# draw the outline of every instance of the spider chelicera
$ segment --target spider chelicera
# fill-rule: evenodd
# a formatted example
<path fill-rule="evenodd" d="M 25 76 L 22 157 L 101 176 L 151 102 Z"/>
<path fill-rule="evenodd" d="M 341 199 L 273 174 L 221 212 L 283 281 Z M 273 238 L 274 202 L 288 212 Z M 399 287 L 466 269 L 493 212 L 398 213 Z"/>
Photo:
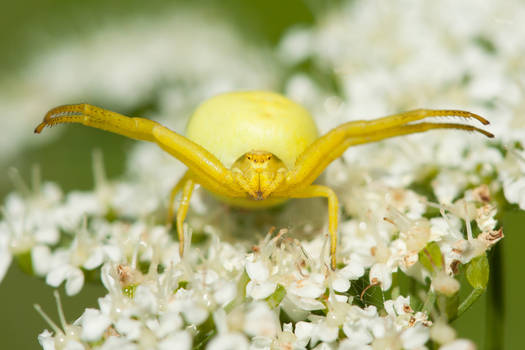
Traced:
<path fill-rule="evenodd" d="M 315 123 L 309 113 L 299 105 L 279 94 L 265 91 L 249 91 L 222 94 L 209 99 L 199 106 L 190 120 L 185 137 L 151 120 L 140 118 L 133 118 L 87 104 L 64 105 L 51 109 L 36 128 L 34 133 L 40 133 L 44 127 L 64 123 L 78 123 L 123 135 L 130 138 L 153 142 L 185 164 L 189 168 L 171 191 L 167 221 L 171 223 L 174 215 L 173 204 L 177 193 L 183 192 L 176 218 L 181 257 L 184 249 L 183 224 L 194 187 L 199 184 L 226 202 L 236 206 L 258 208 L 277 205 L 290 198 L 326 197 L 328 201 L 328 210 L 330 242 L 330 263 L 333 270 L 336 266 L 338 200 L 333 190 L 326 186 L 313 183 L 329 164 L 343 154 L 348 147 L 402 135 L 422 132 L 433 129 L 455 129 L 478 132 L 488 137 L 494 136 L 485 130 L 466 124 L 426 122 L 422 119 L 441 117 L 473 118 L 485 125 L 490 123 L 482 117 L 468 111 L 419 109 L 367 121 L 358 120 L 344 123 L 319 138 Z"/>

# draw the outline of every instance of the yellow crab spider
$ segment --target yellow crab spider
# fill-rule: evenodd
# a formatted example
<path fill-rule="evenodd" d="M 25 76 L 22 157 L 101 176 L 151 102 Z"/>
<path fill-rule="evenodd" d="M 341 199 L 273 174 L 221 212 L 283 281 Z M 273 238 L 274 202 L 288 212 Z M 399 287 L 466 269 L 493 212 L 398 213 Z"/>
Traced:
<path fill-rule="evenodd" d="M 335 270 L 336 259 L 338 200 L 333 190 L 326 186 L 312 183 L 331 162 L 342 155 L 348 147 L 402 135 L 422 132 L 433 129 L 455 129 L 478 132 L 488 137 L 494 136 L 485 130 L 467 124 L 418 122 L 426 118 L 445 117 L 473 118 L 485 125 L 490 123 L 485 119 L 468 111 L 419 109 L 392 115 L 369 121 L 355 121 L 344 123 L 320 137 L 313 119 L 303 107 L 277 93 L 258 91 L 223 93 L 201 104 L 190 119 L 185 137 L 151 120 L 128 117 L 87 104 L 64 105 L 51 109 L 45 116 L 43 122 L 36 127 L 35 133 L 40 133 L 44 127 L 64 123 L 78 123 L 123 135 L 135 139 L 153 142 L 185 164 L 189 168 L 171 191 L 168 214 L 169 224 L 173 217 L 173 205 L 176 195 L 182 191 L 182 197 L 176 217 L 181 257 L 184 245 L 183 224 L 194 187 L 197 183 L 229 204 L 243 207 L 258 208 L 276 205 L 290 198 L 326 197 L 328 201 L 328 228 L 330 236 L 330 265 Z"/>

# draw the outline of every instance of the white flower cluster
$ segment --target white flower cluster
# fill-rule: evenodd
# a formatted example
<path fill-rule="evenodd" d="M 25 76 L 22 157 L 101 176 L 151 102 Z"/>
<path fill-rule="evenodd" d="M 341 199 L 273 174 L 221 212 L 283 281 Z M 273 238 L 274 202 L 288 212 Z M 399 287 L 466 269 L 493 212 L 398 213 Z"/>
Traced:
<path fill-rule="evenodd" d="M 42 333 L 39 339 L 45 349 L 81 349 L 85 348 L 118 349 L 185 348 L 207 343 L 208 349 L 245 348 L 257 349 L 280 348 L 331 348 L 337 343 L 341 349 L 384 348 L 388 346 L 411 349 L 422 349 L 429 338 L 432 323 L 425 312 L 412 310 L 410 298 L 400 296 L 375 305 L 361 304 L 368 288 L 379 285 L 384 292 L 392 286 L 392 276 L 398 269 L 424 282 L 425 276 L 432 279 L 431 289 L 446 295 L 454 294 L 459 286 L 453 276 L 454 262 L 466 263 L 489 247 L 501 237 L 501 231 L 495 231 L 494 208 L 489 205 L 487 187 L 477 188 L 450 206 L 441 206 L 441 216 L 428 220 L 423 215 L 429 205 L 426 199 L 407 189 L 390 187 L 378 181 L 343 186 L 339 194 L 345 206 L 344 217 L 352 217 L 341 221 L 341 235 L 338 260 L 341 264 L 335 272 L 329 268 L 327 238 L 319 234 L 311 241 L 292 239 L 285 228 L 275 235 L 270 234 L 249 252 L 241 239 L 236 246 L 220 241 L 217 234 L 221 227 L 212 216 L 195 214 L 189 220 L 189 227 L 201 225 L 208 242 L 187 247 L 184 259 L 179 259 L 178 246 L 165 226 L 157 223 L 163 217 L 165 196 L 161 189 L 152 190 L 152 185 L 171 174 L 179 173 L 184 169 L 174 160 L 153 156 L 160 151 L 149 147 L 141 147 L 133 160 L 135 166 L 156 159 L 158 172 L 154 175 L 147 171 L 128 182 L 106 182 L 100 175 L 94 192 L 62 194 L 56 185 L 45 184 L 27 197 L 14 193 L 7 198 L 0 228 L 2 256 L 16 255 L 20 259 L 27 259 L 35 274 L 46 278 L 47 283 L 55 287 L 65 282 L 66 294 L 73 295 L 81 289 L 88 271 L 101 267 L 100 277 L 109 294 L 99 300 L 99 309 L 89 309 L 73 324 Z M 443 260 L 433 262 L 437 266 L 429 269 L 418 261 L 418 256 L 430 241 L 439 244 Z M 221 205 L 200 192 L 192 203 L 204 213 L 212 213 Z M 334 178 L 342 179 L 363 169 L 349 168 L 341 163 L 331 169 Z M 461 222 L 468 228 L 473 221 L 480 232 L 476 237 L 461 232 Z M 244 227 L 250 232 L 256 232 L 256 227 Z M 141 206 L 133 205 L 141 197 Z M 187 230 L 187 241 L 192 240 Z M 285 211 L 274 215 L 287 215 Z"/>

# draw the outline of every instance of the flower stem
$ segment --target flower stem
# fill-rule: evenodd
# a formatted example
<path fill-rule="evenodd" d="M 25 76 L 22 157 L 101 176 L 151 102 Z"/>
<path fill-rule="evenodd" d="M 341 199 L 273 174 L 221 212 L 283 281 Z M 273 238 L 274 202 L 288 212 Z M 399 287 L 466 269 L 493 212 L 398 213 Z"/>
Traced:
<path fill-rule="evenodd" d="M 423 311 L 430 315 L 433 309 L 436 299 L 436 294 L 435 292 L 430 290 L 427 295 L 427 298 L 422 309 L 422 311 Z"/>
<path fill-rule="evenodd" d="M 504 345 L 504 280 L 503 257 L 503 248 L 501 245 L 497 245 L 494 249 L 490 261 L 491 263 L 489 284 L 488 288 L 487 309 L 485 339 L 486 349 L 492 350 L 495 349 L 503 349 Z"/>
<path fill-rule="evenodd" d="M 466 299 L 460 304 L 458 308 L 457 313 L 454 318 L 449 321 L 452 321 L 458 318 L 472 306 L 474 302 L 476 302 L 483 293 L 486 290 L 483 288 L 474 288 Z"/>

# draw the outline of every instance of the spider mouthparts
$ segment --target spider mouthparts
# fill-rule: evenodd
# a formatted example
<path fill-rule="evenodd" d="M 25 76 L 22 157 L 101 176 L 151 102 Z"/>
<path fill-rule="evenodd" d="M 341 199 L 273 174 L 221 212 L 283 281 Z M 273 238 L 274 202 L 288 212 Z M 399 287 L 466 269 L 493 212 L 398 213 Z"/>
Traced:
<path fill-rule="evenodd" d="M 262 195 L 263 194 L 262 191 L 258 191 L 257 190 L 255 199 L 258 200 L 262 200 L 264 199 Z"/>

